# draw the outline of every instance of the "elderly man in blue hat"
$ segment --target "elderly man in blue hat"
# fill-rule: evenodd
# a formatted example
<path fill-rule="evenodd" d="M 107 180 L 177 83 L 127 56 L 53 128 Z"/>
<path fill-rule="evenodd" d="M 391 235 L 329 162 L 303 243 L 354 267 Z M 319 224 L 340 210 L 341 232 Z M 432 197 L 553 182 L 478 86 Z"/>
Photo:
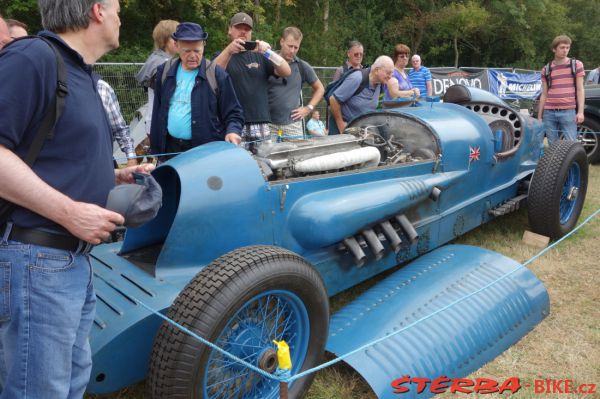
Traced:
<path fill-rule="evenodd" d="M 180 23 L 172 36 L 175 41 L 179 57 L 165 63 L 157 69 L 155 83 L 155 100 L 153 106 L 150 138 L 153 154 L 179 153 L 209 142 L 223 140 L 236 144 L 240 144 L 242 127 L 244 123 L 243 111 L 237 98 L 229 75 L 220 67 L 204 58 L 204 49 L 208 35 L 199 24 L 188 22 Z"/>

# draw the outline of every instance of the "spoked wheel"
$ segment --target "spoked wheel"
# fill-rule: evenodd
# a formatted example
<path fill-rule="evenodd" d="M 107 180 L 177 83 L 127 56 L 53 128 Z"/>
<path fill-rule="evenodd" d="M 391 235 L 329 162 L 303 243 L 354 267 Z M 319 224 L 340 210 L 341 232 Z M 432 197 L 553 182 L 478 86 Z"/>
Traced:
<path fill-rule="evenodd" d="M 589 163 L 596 163 L 600 161 L 600 123 L 587 116 L 583 123 L 578 128 L 578 134 L 579 140 L 582 144 L 587 154 Z"/>
<path fill-rule="evenodd" d="M 535 170 L 530 187 L 528 198 L 529 222 L 534 232 L 553 238 L 560 238 L 574 228 L 582 209 L 587 189 L 588 171 L 588 164 L 586 154 L 579 142 L 560 140 L 552 145 L 544 154 Z"/>
<path fill-rule="evenodd" d="M 274 373 L 277 367 L 277 353 L 273 340 L 285 340 L 289 345 L 292 358 L 292 375 L 317 365 L 323 353 L 327 335 L 329 311 L 327 295 L 319 274 L 301 257 L 283 249 L 263 246 L 243 248 L 222 256 L 200 272 L 179 295 L 167 315 L 226 351 L 270 374 Z M 153 348 L 147 385 L 148 396 L 154 398 L 197 398 L 212 399 L 247 398 L 266 399 L 279 397 L 279 383 L 249 369 L 223 354 L 206 346 L 165 322 L 160 329 Z M 291 383 L 289 398 L 299 398 L 308 388 L 313 378 L 308 377 Z"/>

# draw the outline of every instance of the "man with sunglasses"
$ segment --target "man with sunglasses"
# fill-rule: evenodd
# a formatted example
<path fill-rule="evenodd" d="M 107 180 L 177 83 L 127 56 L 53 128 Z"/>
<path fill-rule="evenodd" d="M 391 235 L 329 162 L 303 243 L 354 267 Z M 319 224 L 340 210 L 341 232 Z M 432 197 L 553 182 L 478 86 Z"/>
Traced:
<path fill-rule="evenodd" d="M 343 73 L 351 69 L 362 69 L 366 67 L 362 63 L 364 55 L 364 47 L 358 40 L 353 40 L 348 43 L 347 52 L 347 59 L 342 66 L 338 67 L 335 72 L 332 81 L 335 81 L 339 79 Z"/>

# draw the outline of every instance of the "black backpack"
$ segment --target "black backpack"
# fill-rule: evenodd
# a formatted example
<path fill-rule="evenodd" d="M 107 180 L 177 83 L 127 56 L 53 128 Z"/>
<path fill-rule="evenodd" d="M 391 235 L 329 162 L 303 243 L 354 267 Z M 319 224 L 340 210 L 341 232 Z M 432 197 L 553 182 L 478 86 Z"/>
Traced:
<path fill-rule="evenodd" d="M 350 69 L 346 71 L 341 75 L 339 79 L 329 83 L 326 87 L 324 94 L 324 98 L 329 106 L 329 100 L 337 88 L 345 81 L 347 77 L 356 72 L 362 73 L 362 78 L 361 82 L 359 86 L 353 94 L 352 97 L 358 94 L 368 86 L 369 82 L 369 78 L 370 68 L 364 69 Z"/>
<path fill-rule="evenodd" d="M 53 138 L 55 125 L 62 114 L 65 103 L 65 98 L 68 93 L 65 65 L 62 56 L 54 43 L 44 37 L 36 36 L 26 36 L 14 40 L 4 46 L 5 49 L 12 44 L 20 40 L 39 39 L 47 43 L 54 53 L 56 57 L 57 67 L 57 84 L 56 95 L 48 106 L 37 132 L 33 139 L 30 147 L 23 161 L 31 168 L 34 164 L 42 148 L 45 141 Z M 0 225 L 6 222 L 16 206 L 16 205 L 0 197 Z"/>

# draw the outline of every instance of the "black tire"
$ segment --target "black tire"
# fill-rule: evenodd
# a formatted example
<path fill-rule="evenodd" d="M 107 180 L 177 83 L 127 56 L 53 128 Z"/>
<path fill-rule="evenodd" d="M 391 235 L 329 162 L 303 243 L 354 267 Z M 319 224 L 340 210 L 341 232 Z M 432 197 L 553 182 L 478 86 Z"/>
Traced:
<path fill-rule="evenodd" d="M 600 136 L 598 132 L 600 132 L 600 122 L 586 115 L 584 122 L 578 126 L 578 136 L 582 139 L 582 143 L 587 154 L 589 164 L 590 163 L 596 163 L 600 161 Z"/>
<path fill-rule="evenodd" d="M 555 239 L 562 237 L 574 228 L 582 209 L 587 189 L 588 173 L 588 164 L 586 154 L 580 143 L 575 141 L 558 140 L 545 151 L 536 168 L 529 188 L 528 203 L 529 224 L 534 232 Z"/>
<path fill-rule="evenodd" d="M 293 366 L 293 374 L 318 365 L 322 358 L 327 337 L 329 318 L 329 306 L 328 297 L 320 275 L 311 265 L 298 255 L 280 248 L 267 246 L 253 246 L 239 249 L 222 256 L 200 271 L 178 296 L 168 313 L 168 317 L 181 324 L 213 343 L 227 342 L 232 346 L 223 349 L 239 348 L 247 359 L 266 359 L 256 354 L 265 352 L 263 347 L 256 349 L 240 337 L 251 337 L 252 345 L 257 342 L 251 333 L 268 329 L 268 321 L 261 325 L 258 317 L 249 317 L 263 314 L 260 309 L 254 313 L 254 304 L 266 304 L 264 313 L 277 314 L 275 330 L 288 330 L 288 326 L 297 322 L 297 327 L 303 325 L 301 317 L 294 318 L 278 308 L 288 309 L 290 314 L 301 314 L 308 316 L 307 328 L 294 332 L 294 336 L 307 336 L 291 342 L 304 342 L 308 344 L 304 353 L 295 352 L 290 343 L 291 357 L 298 356 L 305 358 Z M 147 398 L 201 398 L 205 399 L 239 397 L 278 398 L 278 383 L 267 379 L 254 372 L 242 376 L 248 369 L 240 367 L 240 374 L 236 365 L 222 366 L 225 357 L 165 321 L 160 328 L 152 350 L 146 387 Z M 313 380 L 312 375 L 292 383 L 289 388 L 289 398 L 299 398 L 303 396 Z M 304 308 L 295 313 L 292 306 L 286 308 L 285 295 L 289 295 L 294 305 L 304 304 Z M 266 333 L 264 339 L 282 339 L 276 334 Z M 277 304 L 269 304 L 270 292 L 276 296 Z M 244 391 L 251 388 L 262 391 L 250 394 Z M 213 392 L 209 386 L 215 384 L 217 392 Z M 281 293 L 282 303 L 276 293 Z M 266 315 L 263 320 L 268 320 L 270 315 Z M 246 356 L 250 350 L 256 352 Z M 278 312 L 270 311 L 274 307 Z"/>

